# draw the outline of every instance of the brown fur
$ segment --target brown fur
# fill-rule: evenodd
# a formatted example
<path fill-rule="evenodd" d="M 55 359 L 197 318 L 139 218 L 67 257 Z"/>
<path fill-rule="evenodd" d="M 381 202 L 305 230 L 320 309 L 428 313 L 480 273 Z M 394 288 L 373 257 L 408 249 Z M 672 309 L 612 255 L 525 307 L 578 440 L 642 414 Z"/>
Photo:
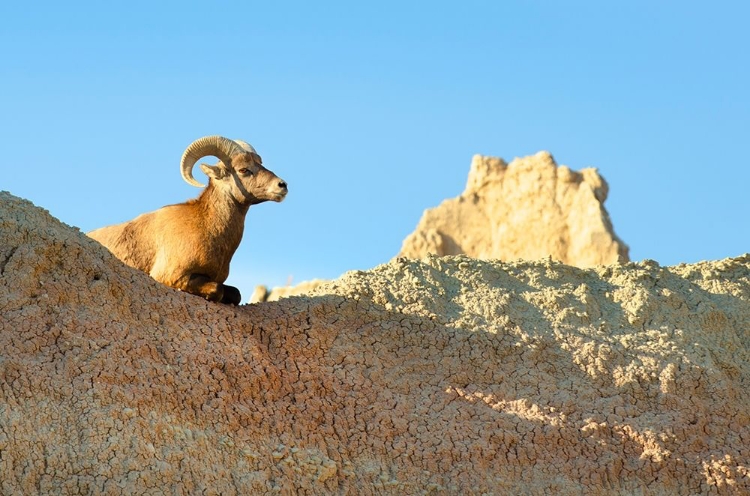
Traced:
<path fill-rule="evenodd" d="M 106 247 L 118 258 L 131 267 L 144 271 L 163 284 L 204 297 L 210 300 L 238 304 L 240 296 L 238 289 L 223 284 L 229 274 L 230 261 L 242 238 L 246 213 L 251 205 L 270 200 L 282 201 L 287 191 L 286 184 L 274 174 L 260 165 L 260 158 L 257 154 L 244 153 L 232 157 L 231 167 L 208 167 L 209 184 L 198 197 L 180 204 L 166 206 L 152 212 L 143 214 L 128 222 L 105 227 L 93 231 L 87 234 Z M 252 173 L 243 175 L 238 172 L 244 169 Z"/>

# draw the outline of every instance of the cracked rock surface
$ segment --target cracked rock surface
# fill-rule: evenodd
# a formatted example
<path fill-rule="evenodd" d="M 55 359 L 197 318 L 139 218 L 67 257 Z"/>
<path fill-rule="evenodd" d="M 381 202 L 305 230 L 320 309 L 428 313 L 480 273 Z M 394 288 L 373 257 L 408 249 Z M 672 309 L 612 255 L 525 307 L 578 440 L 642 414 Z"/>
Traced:
<path fill-rule="evenodd" d="M 0 192 L 0 494 L 520 494 L 743 494 L 750 490 L 750 256 L 664 268 L 652 262 L 582 269 L 551 261 L 510 263 L 480 261 L 463 256 L 394 261 L 365 272 L 351 272 L 305 296 L 230 308 L 167 288 L 116 260 L 103 247 L 24 200 Z"/>

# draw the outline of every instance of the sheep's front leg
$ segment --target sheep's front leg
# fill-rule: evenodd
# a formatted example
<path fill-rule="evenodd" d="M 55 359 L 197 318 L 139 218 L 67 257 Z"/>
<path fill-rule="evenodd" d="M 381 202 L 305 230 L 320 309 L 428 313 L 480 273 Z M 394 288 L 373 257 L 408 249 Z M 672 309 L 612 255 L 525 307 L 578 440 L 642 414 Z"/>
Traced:
<path fill-rule="evenodd" d="M 219 302 L 224 298 L 224 285 L 216 282 L 212 280 L 207 276 L 199 274 L 191 274 L 188 282 L 183 290 L 189 293 L 203 297 L 210 301 Z"/>
<path fill-rule="evenodd" d="M 207 276 L 200 274 L 192 274 L 183 290 L 192 294 L 203 297 L 210 301 L 238 305 L 241 301 L 241 295 L 239 290 L 235 287 L 216 282 Z"/>

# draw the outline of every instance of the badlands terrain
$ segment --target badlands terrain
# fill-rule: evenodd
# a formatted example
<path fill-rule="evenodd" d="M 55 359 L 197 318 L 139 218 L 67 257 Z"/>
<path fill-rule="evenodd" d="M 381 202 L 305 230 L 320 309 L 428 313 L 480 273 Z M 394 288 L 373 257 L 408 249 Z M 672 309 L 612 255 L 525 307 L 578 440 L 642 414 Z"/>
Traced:
<path fill-rule="evenodd" d="M 627 248 L 612 232 L 608 219 L 587 228 L 612 257 L 605 261 L 560 261 L 561 256 L 503 262 L 490 253 L 466 254 L 470 242 L 436 222 L 413 237 L 459 254 L 406 253 L 370 270 L 350 272 L 297 296 L 235 307 L 214 304 L 164 286 L 119 262 L 104 247 L 25 200 L 0 192 L 0 494 L 749 494 L 750 482 L 750 255 L 666 268 L 652 261 L 627 262 Z M 556 170 L 555 179 L 580 189 L 577 193 L 555 187 L 553 196 L 584 206 L 587 194 L 602 203 L 607 193 L 592 174 Z M 548 237 L 568 254 L 581 253 L 576 235 Z M 489 219 L 495 235 L 512 229 Z M 562 207 L 554 216 L 571 219 Z M 587 207 L 594 218 L 602 211 Z"/>

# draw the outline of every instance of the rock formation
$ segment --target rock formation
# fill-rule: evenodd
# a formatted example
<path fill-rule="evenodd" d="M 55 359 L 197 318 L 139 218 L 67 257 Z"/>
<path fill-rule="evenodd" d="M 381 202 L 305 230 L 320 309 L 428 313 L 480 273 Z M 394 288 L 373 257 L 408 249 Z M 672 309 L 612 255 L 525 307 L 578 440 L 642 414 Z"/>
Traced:
<path fill-rule="evenodd" d="M 750 484 L 750 255 L 708 263 L 663 267 L 651 262 L 582 269 L 547 260 L 507 263 L 456 256 L 394 261 L 365 272 L 351 272 L 306 296 L 255 305 L 227 307 L 167 288 L 119 262 L 99 245 L 24 200 L 0 192 L 0 494 L 608 494 L 747 494 Z"/>
<path fill-rule="evenodd" d="M 550 258 L 582 268 L 628 261 L 628 248 L 615 234 L 608 214 L 603 206 L 608 194 L 608 185 L 595 169 L 589 167 L 576 173 L 565 166 L 558 167 L 550 153 L 541 152 L 536 155 L 513 160 L 509 166 L 502 159 L 477 155 L 473 158 L 465 191 L 457 198 L 445 200 L 438 207 L 426 210 L 416 229 L 403 242 L 399 257 L 422 258 L 430 254 L 439 256 L 465 254 L 475 258 L 511 261 L 520 259 L 535 260 Z M 306 294 L 326 281 L 316 280 L 269 290 L 259 285 L 249 302 L 276 301 L 287 296 Z"/>
<path fill-rule="evenodd" d="M 589 168 L 576 173 L 563 165 L 558 167 L 549 153 L 541 152 L 533 156 L 516 159 L 508 165 L 502 159 L 477 155 L 473 158 L 466 188 L 459 197 L 447 200 L 437 207 L 426 210 L 415 231 L 404 240 L 399 256 L 422 258 L 428 254 L 445 255 L 465 254 L 475 258 L 486 259 L 515 260 L 520 259 L 535 260 L 549 257 L 570 265 L 588 267 L 628 261 L 628 248 L 614 233 L 609 217 L 603 205 L 608 193 L 608 185 L 595 169 Z"/>
<path fill-rule="evenodd" d="M 283 298 L 308 294 L 316 288 L 329 282 L 328 280 L 320 279 L 314 279 L 301 282 L 295 285 L 291 285 L 275 287 L 270 290 L 264 285 L 256 286 L 249 300 L 250 303 L 256 303 L 270 301 L 277 301 Z"/>

